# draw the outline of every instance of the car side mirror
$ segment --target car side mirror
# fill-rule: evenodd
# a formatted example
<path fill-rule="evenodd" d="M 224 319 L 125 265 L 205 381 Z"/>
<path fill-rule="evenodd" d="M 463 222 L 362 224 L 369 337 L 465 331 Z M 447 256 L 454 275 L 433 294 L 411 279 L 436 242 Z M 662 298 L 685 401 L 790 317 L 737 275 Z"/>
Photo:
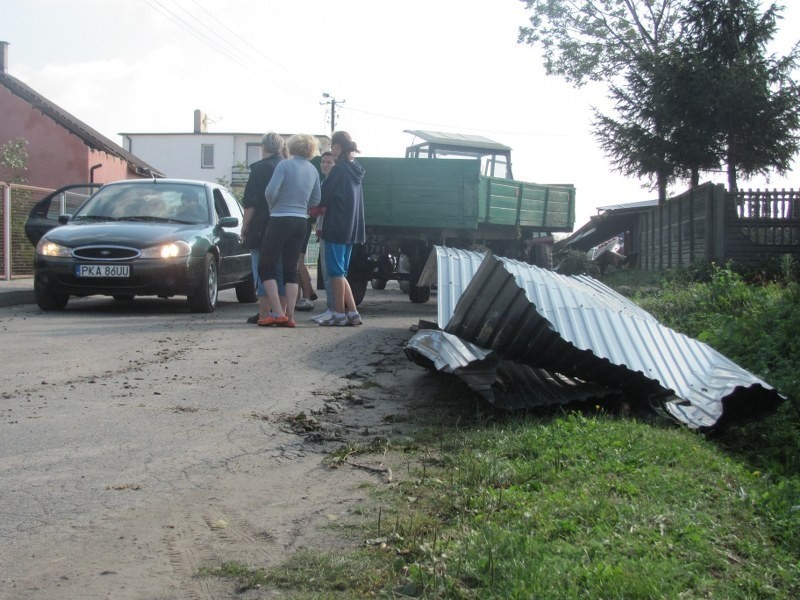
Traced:
<path fill-rule="evenodd" d="M 71 220 L 72 216 L 73 215 L 68 213 L 66 214 L 59 215 L 59 216 L 57 220 L 59 224 L 66 224 Z"/>
<path fill-rule="evenodd" d="M 218 223 L 219 228 L 233 228 L 239 226 L 239 219 L 236 217 L 223 217 Z"/>

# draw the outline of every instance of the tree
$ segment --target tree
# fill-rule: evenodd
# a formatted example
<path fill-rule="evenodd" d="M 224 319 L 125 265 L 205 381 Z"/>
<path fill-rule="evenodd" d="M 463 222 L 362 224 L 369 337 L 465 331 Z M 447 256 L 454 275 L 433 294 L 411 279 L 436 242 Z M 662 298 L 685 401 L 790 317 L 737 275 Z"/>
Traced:
<path fill-rule="evenodd" d="M 703 92 L 695 88 L 696 93 L 707 99 L 707 109 L 701 116 L 704 122 L 715 129 L 709 142 L 721 161 L 727 165 L 729 190 L 736 191 L 738 174 L 748 177 L 773 171 L 784 174 L 791 168 L 791 163 L 800 146 L 800 96 L 798 86 L 791 77 L 800 57 L 798 44 L 785 58 L 767 54 L 767 45 L 774 37 L 782 8 L 772 4 L 761 14 L 756 0 L 688 0 L 688 5 L 682 20 L 683 58 L 699 67 L 706 75 Z"/>
<path fill-rule="evenodd" d="M 20 174 L 27 169 L 29 156 L 26 147 L 28 143 L 24 138 L 16 138 L 7 142 L 0 147 L 0 167 L 4 167 L 0 174 L 0 178 L 5 179 L 9 179 L 11 183 L 25 183 L 25 178 Z"/>
<path fill-rule="evenodd" d="M 675 120 L 669 112 L 669 105 L 662 96 L 665 87 L 661 84 L 665 78 L 664 73 L 668 71 L 668 65 L 662 65 L 661 57 L 654 55 L 642 55 L 634 68 L 629 69 L 624 85 L 612 85 L 610 94 L 615 103 L 618 120 L 595 110 L 594 133 L 615 169 L 627 176 L 645 177 L 655 181 L 660 203 L 666 202 L 667 184 L 675 178 L 676 170 L 672 157 L 675 151 L 670 135 L 672 126 Z"/>
<path fill-rule="evenodd" d="M 630 64 L 646 55 L 658 55 L 662 47 L 675 38 L 677 17 L 676 10 L 682 0 L 522 0 L 533 14 L 529 19 L 530 25 L 519 29 L 518 42 L 541 47 L 547 74 L 561 76 L 578 86 L 590 81 L 612 80 L 628 70 Z"/>
<path fill-rule="evenodd" d="M 727 165 L 729 190 L 737 190 L 737 172 L 747 177 L 770 172 L 787 173 L 798 150 L 800 122 L 800 95 L 791 75 L 800 58 L 798 46 L 786 57 L 766 56 L 766 44 L 773 39 L 781 9 L 773 4 L 760 15 L 757 0 L 522 0 L 533 13 L 528 27 L 521 27 L 518 42 L 541 46 L 547 74 L 561 76 L 578 87 L 591 80 L 608 80 L 618 119 L 595 112 L 594 132 L 616 169 L 627 176 L 650 177 L 664 202 L 667 183 L 677 178 L 689 178 L 693 186 L 698 184 L 700 173 Z"/>
<path fill-rule="evenodd" d="M 669 127 L 667 106 L 653 103 L 662 92 L 654 88 L 663 82 L 663 57 L 669 50 L 677 32 L 676 7 L 680 6 L 680 0 L 523 0 L 532 14 L 529 27 L 520 27 L 518 42 L 541 46 L 547 75 L 559 75 L 579 87 L 588 81 L 608 80 L 612 99 L 621 118 L 615 119 L 596 112 L 594 132 L 616 169 L 627 176 L 650 177 L 655 182 L 661 201 L 666 201 L 666 185 L 675 175 L 675 168 L 670 162 L 671 154 L 665 132 Z"/>

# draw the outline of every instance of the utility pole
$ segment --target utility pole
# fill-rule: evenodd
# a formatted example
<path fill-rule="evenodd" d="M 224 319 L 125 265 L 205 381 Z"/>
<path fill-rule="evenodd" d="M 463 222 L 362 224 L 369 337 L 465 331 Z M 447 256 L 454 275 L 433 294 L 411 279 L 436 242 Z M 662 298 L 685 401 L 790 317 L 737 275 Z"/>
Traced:
<path fill-rule="evenodd" d="M 319 104 L 326 104 L 330 105 L 331 109 L 331 137 L 335 131 L 336 115 L 336 108 L 337 100 L 327 92 L 323 92 L 322 97 L 328 99 Z M 343 100 L 339 102 L 340 104 L 346 102 Z"/>

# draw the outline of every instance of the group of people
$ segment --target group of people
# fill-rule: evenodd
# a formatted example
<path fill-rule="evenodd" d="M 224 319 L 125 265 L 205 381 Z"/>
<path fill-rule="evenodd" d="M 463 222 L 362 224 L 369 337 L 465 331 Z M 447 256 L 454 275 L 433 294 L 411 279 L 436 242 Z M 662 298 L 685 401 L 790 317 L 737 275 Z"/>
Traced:
<path fill-rule="evenodd" d="M 312 229 L 311 220 L 316 218 L 316 230 L 320 243 L 319 268 L 327 295 L 327 310 L 311 319 L 323 326 L 357 326 L 363 323 L 346 277 L 353 245 L 365 241 L 365 227 L 362 185 L 364 170 L 355 158 L 359 148 L 346 131 L 336 131 L 331 138 L 331 150 L 321 155 L 322 182 L 316 167 L 310 162 L 318 153 L 317 137 L 305 134 L 292 136 L 287 143 L 278 133 L 268 133 L 262 137 L 262 159 L 251 165 L 249 178 L 243 196 L 244 217 L 242 231 L 245 248 L 250 249 L 259 310 L 248 322 L 264 326 L 295 327 L 295 310 L 315 297 L 307 271 L 301 275 L 304 256 Z"/>

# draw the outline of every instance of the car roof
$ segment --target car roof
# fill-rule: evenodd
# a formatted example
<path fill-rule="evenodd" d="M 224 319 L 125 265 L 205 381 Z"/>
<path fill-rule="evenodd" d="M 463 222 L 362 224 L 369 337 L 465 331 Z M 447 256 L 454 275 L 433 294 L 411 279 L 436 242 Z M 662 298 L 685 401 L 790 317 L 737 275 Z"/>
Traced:
<path fill-rule="evenodd" d="M 185 179 L 156 178 L 152 179 L 130 179 L 120 180 L 108 183 L 103 186 L 130 185 L 159 185 L 176 184 L 191 185 L 209 187 L 224 187 L 219 184 L 209 181 Z"/>

